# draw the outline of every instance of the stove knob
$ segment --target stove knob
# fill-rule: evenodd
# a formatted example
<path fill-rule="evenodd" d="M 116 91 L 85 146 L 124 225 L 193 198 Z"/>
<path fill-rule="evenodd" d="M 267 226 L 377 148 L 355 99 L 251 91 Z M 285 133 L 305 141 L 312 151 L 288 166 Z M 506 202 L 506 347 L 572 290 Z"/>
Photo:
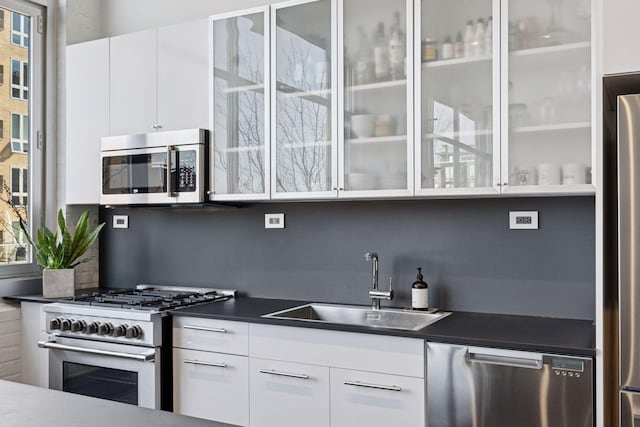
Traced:
<path fill-rule="evenodd" d="M 54 318 L 50 320 L 49 327 L 50 330 L 54 330 L 61 329 L 62 318 Z"/>
<path fill-rule="evenodd" d="M 84 320 L 81 320 L 77 321 L 73 321 L 71 324 L 71 332 L 83 332 L 86 326 L 86 322 Z"/>
<path fill-rule="evenodd" d="M 142 331 L 141 327 L 137 325 L 133 325 L 133 326 L 127 328 L 126 331 L 126 338 L 137 338 L 141 336 L 142 332 Z"/>
<path fill-rule="evenodd" d="M 128 325 L 126 324 L 122 324 L 114 328 L 113 334 L 114 336 L 119 337 L 125 336 Z"/>
<path fill-rule="evenodd" d="M 98 325 L 97 332 L 98 335 L 110 335 L 113 331 L 113 327 L 111 323 L 102 323 Z"/>
<path fill-rule="evenodd" d="M 88 334 L 93 334 L 97 333 L 100 323 L 101 322 L 91 322 L 86 325 L 84 332 Z"/>
<path fill-rule="evenodd" d="M 63 331 L 69 331 L 71 328 L 72 319 L 64 319 L 64 317 L 61 321 L 60 330 Z"/>

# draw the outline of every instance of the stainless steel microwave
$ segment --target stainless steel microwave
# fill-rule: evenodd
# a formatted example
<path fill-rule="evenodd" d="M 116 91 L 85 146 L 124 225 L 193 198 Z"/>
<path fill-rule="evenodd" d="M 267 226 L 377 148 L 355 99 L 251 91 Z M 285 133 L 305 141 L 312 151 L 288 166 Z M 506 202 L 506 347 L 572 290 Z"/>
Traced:
<path fill-rule="evenodd" d="M 105 137 L 101 139 L 101 192 L 100 203 L 104 205 L 125 205 L 202 203 L 205 199 L 207 178 L 208 148 L 208 131 L 204 129 L 189 129 L 183 130 L 131 135 Z"/>

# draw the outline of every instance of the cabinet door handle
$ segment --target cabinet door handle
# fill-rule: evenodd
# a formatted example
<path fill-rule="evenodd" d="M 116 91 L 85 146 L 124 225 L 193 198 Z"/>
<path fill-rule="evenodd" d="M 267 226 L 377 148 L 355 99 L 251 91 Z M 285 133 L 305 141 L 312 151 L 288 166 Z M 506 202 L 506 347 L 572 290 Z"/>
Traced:
<path fill-rule="evenodd" d="M 280 376 L 296 378 L 303 379 L 310 379 L 309 375 L 305 374 L 292 373 L 277 371 L 272 369 L 270 370 L 264 369 L 260 369 L 259 372 L 265 374 Z"/>
<path fill-rule="evenodd" d="M 386 385 L 373 384 L 369 383 L 365 383 L 358 381 L 352 381 L 348 380 L 344 382 L 345 385 L 376 389 L 392 391 L 396 391 L 398 392 L 402 391 L 401 387 L 400 387 L 393 385 L 390 386 Z"/>
<path fill-rule="evenodd" d="M 186 364 L 201 365 L 206 366 L 217 367 L 226 368 L 228 364 L 224 363 L 206 362 L 202 361 L 186 359 L 182 361 Z"/>
<path fill-rule="evenodd" d="M 186 329 L 202 331 L 210 332 L 223 333 L 228 333 L 227 329 L 221 328 L 213 328 L 197 326 L 190 325 L 186 325 L 182 328 Z"/>

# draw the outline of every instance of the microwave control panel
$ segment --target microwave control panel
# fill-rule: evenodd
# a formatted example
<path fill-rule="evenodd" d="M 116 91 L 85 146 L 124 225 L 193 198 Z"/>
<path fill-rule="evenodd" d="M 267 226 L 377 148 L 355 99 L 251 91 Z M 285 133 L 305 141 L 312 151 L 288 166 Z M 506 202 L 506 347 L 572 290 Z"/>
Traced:
<path fill-rule="evenodd" d="M 197 173 L 197 159 L 195 151 L 178 151 L 177 168 L 177 183 L 176 187 L 178 192 L 192 192 L 196 191 Z"/>

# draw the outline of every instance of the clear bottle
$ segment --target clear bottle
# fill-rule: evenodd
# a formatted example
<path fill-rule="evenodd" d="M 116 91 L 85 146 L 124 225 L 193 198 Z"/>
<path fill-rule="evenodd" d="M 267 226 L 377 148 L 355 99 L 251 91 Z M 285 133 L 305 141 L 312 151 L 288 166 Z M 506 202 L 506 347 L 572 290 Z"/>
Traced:
<path fill-rule="evenodd" d="M 454 57 L 457 58 L 462 58 L 465 56 L 465 52 L 464 48 L 465 46 L 463 37 L 461 31 L 458 31 L 455 42 L 454 43 Z"/>
<path fill-rule="evenodd" d="M 391 80 L 398 80 L 404 78 L 405 74 L 405 62 L 406 48 L 405 33 L 401 26 L 400 17 L 400 12 L 396 11 L 394 14 L 394 18 L 392 26 L 390 27 L 389 48 L 390 70 Z"/>
<path fill-rule="evenodd" d="M 388 41 L 385 33 L 384 24 L 381 22 L 378 24 L 374 39 L 374 64 L 375 78 L 381 81 L 389 79 L 390 72 L 389 69 L 389 60 Z"/>
<path fill-rule="evenodd" d="M 464 36 L 464 47 L 465 57 L 470 57 L 474 56 L 474 49 L 473 44 L 475 37 L 474 24 L 472 20 L 468 20 Z"/>
<path fill-rule="evenodd" d="M 451 37 L 447 36 L 444 40 L 441 46 L 441 52 L 440 59 L 447 60 L 445 59 L 450 59 L 454 58 L 454 45 L 452 41 Z"/>
<path fill-rule="evenodd" d="M 487 23 L 485 35 L 485 54 L 487 55 L 491 55 L 493 51 L 493 22 L 492 17 L 489 17 Z"/>
<path fill-rule="evenodd" d="M 355 84 L 361 85 L 369 83 L 373 81 L 374 68 L 373 59 L 373 52 L 364 28 L 361 25 L 358 29 L 358 52 L 354 66 L 355 70 Z"/>
<path fill-rule="evenodd" d="M 485 36 L 486 32 L 484 20 L 483 18 L 479 18 L 477 21 L 474 37 L 473 43 L 474 49 L 474 55 L 472 56 L 479 57 L 486 55 L 485 46 L 486 48 L 485 40 Z"/>

